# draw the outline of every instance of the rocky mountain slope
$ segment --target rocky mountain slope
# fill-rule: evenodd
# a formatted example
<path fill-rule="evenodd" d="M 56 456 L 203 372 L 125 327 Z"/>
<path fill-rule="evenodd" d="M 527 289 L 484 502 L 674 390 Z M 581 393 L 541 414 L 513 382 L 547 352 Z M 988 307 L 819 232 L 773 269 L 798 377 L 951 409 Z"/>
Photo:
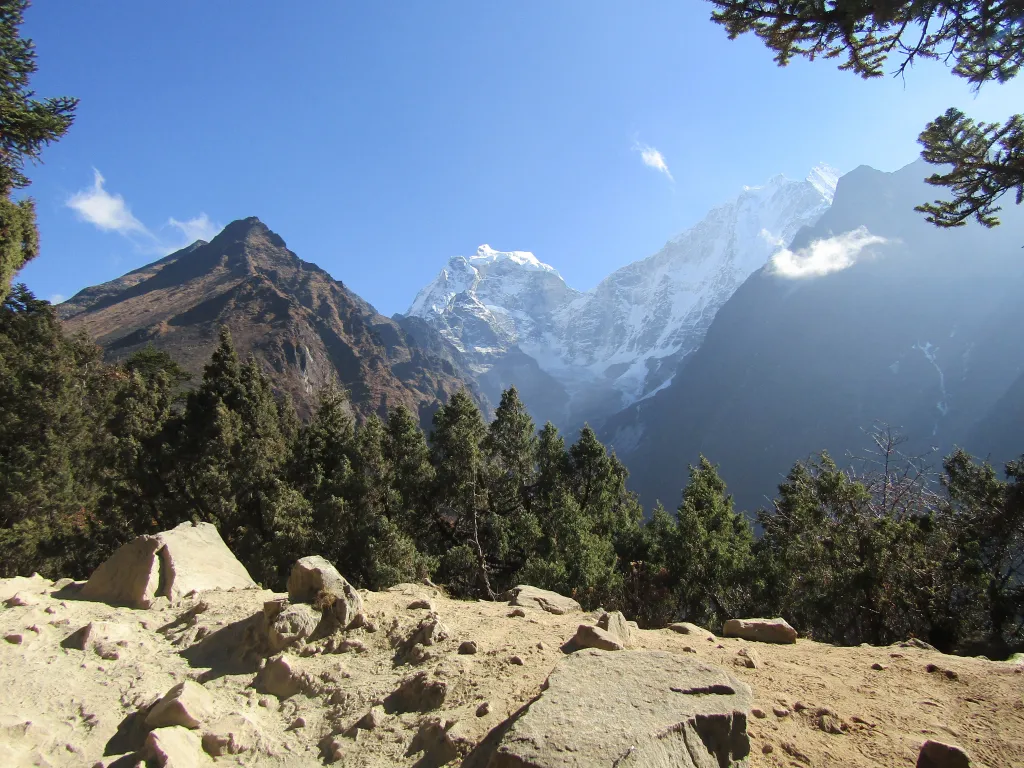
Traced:
<path fill-rule="evenodd" d="M 670 387 L 620 413 L 607 424 L 606 435 L 633 473 L 633 481 L 649 503 L 659 497 L 668 505 L 677 505 L 687 463 L 696 463 L 701 452 L 717 464 L 741 507 L 752 510 L 766 502 L 794 462 L 824 448 L 842 463 L 869 445 L 865 433 L 877 419 L 900 429 L 911 439 L 903 448 L 910 456 L 930 452 L 935 466 L 955 444 L 1002 462 L 1023 449 L 1018 436 L 997 440 L 994 429 L 1020 415 L 1010 391 L 1024 372 L 1024 338 L 1011 330 L 1024 323 L 1024 257 L 1024 212 L 1007 202 L 999 228 L 987 230 L 975 225 L 952 231 L 933 228 L 912 207 L 935 194 L 923 181 L 929 170 L 920 161 L 892 174 L 861 167 L 841 178 L 830 211 L 796 236 L 787 252 L 751 276 L 718 312 L 705 340 Z"/>
<path fill-rule="evenodd" d="M 802 227 L 815 223 L 831 202 L 838 173 L 821 165 L 803 182 L 777 176 L 761 187 L 746 188 L 735 200 L 713 209 L 701 222 L 667 243 L 659 253 L 615 271 L 590 292 L 582 293 L 569 288 L 555 269 L 525 252 L 498 252 L 484 245 L 471 257 L 454 256 L 436 280 L 419 293 L 406 315 L 425 320 L 468 360 L 470 369 L 492 401 L 506 387 L 515 383 L 537 421 L 551 420 L 562 426 L 576 426 L 587 420 L 594 423 L 668 385 L 683 360 L 700 345 L 717 310 L 752 272 L 756 271 Z"/>
<path fill-rule="evenodd" d="M 888 647 L 836 648 L 801 639 L 787 645 L 720 636 L 689 624 L 655 631 L 632 628 L 617 614 L 586 615 L 567 598 L 526 587 L 515 590 L 509 602 L 454 602 L 432 585 L 402 584 L 380 593 L 354 591 L 323 558 L 304 558 L 295 564 L 287 596 L 238 583 L 238 567 L 211 526 L 185 526 L 131 543 L 92 576 L 88 584 L 21 577 L 0 581 L 0 762 L 5 766 L 158 766 L 169 768 L 215 765 L 282 766 L 463 766 L 467 768 L 662 768 L 832 766 L 859 768 L 966 765 L 965 750 L 975 768 L 1024 765 L 1024 710 L 1020 697 L 1024 664 L 945 656 L 914 642 Z M 590 638 L 608 650 L 580 647 L 579 638 Z"/>
<path fill-rule="evenodd" d="M 147 344 L 165 350 L 195 375 L 200 373 L 217 342 L 219 326 L 229 326 L 240 355 L 254 354 L 263 361 L 276 386 L 291 394 L 302 412 L 308 412 L 316 389 L 334 379 L 348 388 L 355 409 L 365 415 L 402 402 L 427 421 L 436 404 L 465 384 L 451 359 L 438 358 L 413 341 L 398 323 L 377 313 L 369 304 L 317 266 L 299 259 L 280 238 L 255 217 L 233 222 L 209 243 L 201 241 L 109 283 L 82 290 L 58 308 L 70 331 L 85 330 L 104 347 L 109 359 L 121 359 Z"/>

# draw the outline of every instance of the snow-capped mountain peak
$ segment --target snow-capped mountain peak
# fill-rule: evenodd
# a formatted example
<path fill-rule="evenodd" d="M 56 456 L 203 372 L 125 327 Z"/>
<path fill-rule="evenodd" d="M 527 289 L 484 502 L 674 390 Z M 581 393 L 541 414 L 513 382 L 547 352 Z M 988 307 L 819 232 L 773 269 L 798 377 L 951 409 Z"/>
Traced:
<path fill-rule="evenodd" d="M 476 267 L 485 264 L 492 264 L 503 261 L 509 261 L 527 270 L 546 271 L 556 275 L 559 273 L 553 267 L 538 260 L 533 253 L 522 251 L 503 252 L 494 250 L 487 243 L 479 246 L 475 255 L 468 258 L 469 265 Z"/>
<path fill-rule="evenodd" d="M 818 163 L 811 171 L 806 178 L 827 201 L 831 205 L 833 200 L 836 188 L 841 172 L 835 168 L 825 163 Z"/>
<path fill-rule="evenodd" d="M 801 227 L 814 224 L 832 202 L 839 173 L 827 165 L 818 165 L 801 181 L 778 175 L 758 187 L 746 187 L 736 198 L 710 210 L 699 223 L 669 241 L 659 252 L 615 271 L 592 290 L 583 294 L 568 287 L 555 269 L 526 251 L 498 251 L 482 244 L 473 256 L 452 258 L 434 281 L 420 292 L 407 313 L 427 320 L 468 359 L 487 395 L 496 401 L 502 389 L 512 384 L 530 387 L 549 402 L 545 408 L 526 400 L 537 417 L 541 412 L 566 426 L 588 419 L 595 422 L 667 385 L 681 361 L 701 344 L 714 315 L 745 279 L 765 265 L 778 249 L 786 246 Z"/>

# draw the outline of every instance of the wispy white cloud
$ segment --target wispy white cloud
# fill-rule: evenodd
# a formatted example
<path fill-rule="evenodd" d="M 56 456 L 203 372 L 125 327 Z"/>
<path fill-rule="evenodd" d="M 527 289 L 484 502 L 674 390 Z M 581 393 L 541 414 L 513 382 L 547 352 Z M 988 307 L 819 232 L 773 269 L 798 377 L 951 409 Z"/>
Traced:
<path fill-rule="evenodd" d="M 62 303 L 67 297 L 62 294 L 56 293 L 50 296 L 49 300 L 51 304 L 56 305 Z"/>
<path fill-rule="evenodd" d="M 813 241 L 808 247 L 793 251 L 784 248 L 774 254 L 770 262 L 770 271 L 783 277 L 796 279 L 822 276 L 848 268 L 865 256 L 865 249 L 890 242 L 885 238 L 871 234 L 866 227 L 861 226 L 854 230 L 837 236 Z"/>
<path fill-rule="evenodd" d="M 197 217 L 184 221 L 180 221 L 172 217 L 168 221 L 168 225 L 181 231 L 187 244 L 200 240 L 209 241 L 223 228 L 216 224 L 204 213 L 200 213 Z"/>
<path fill-rule="evenodd" d="M 67 205 L 77 213 L 80 219 L 94 225 L 104 231 L 115 231 L 124 235 L 135 234 L 148 234 L 148 230 L 131 212 L 121 195 L 108 193 L 104 187 L 105 179 L 98 170 L 94 169 L 94 181 L 92 186 L 77 192 L 68 199 Z"/>
<path fill-rule="evenodd" d="M 148 254 L 165 255 L 180 249 L 200 239 L 210 241 L 223 227 L 214 222 L 204 213 L 183 221 L 171 217 L 159 233 L 153 231 L 134 216 L 124 198 L 119 194 L 109 192 L 105 186 L 106 180 L 99 170 L 93 168 L 94 178 L 92 185 L 73 194 L 66 202 L 66 206 L 74 210 L 80 220 L 93 225 L 104 232 L 116 232 L 130 240 L 139 252 Z M 163 231 L 169 227 L 178 233 L 172 237 L 166 236 Z"/>
<path fill-rule="evenodd" d="M 637 141 L 633 146 L 633 150 L 640 152 L 642 162 L 647 166 L 653 168 L 667 176 L 670 180 L 674 180 L 664 157 L 660 151 L 651 146 L 643 144 Z"/>

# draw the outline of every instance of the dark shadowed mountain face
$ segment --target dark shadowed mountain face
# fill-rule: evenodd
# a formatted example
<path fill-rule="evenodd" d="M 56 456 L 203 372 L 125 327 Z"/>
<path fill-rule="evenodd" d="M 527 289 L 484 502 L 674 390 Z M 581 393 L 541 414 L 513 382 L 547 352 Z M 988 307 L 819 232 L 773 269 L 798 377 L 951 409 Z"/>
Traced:
<path fill-rule="evenodd" d="M 686 477 L 686 466 L 702 453 L 718 464 L 740 507 L 752 510 L 766 503 L 793 462 L 825 448 L 838 460 L 867 449 L 865 431 L 878 419 L 899 428 L 911 438 L 905 450 L 917 453 L 933 450 L 936 466 L 955 443 L 1000 462 L 1024 450 L 1024 434 L 1005 425 L 1013 417 L 1020 426 L 1024 359 L 1024 250 L 1024 215 L 1009 199 L 998 229 L 940 230 L 928 224 L 912 207 L 936 195 L 923 181 L 929 168 L 918 162 L 890 175 L 863 166 L 840 179 L 833 205 L 814 226 L 800 231 L 790 249 L 805 268 L 857 257 L 852 266 L 815 277 L 783 277 L 774 262 L 748 279 L 717 314 L 700 349 L 689 358 L 669 388 L 615 416 L 605 433 L 632 472 L 633 484 L 648 504 L 656 498 L 675 506 Z M 870 236 L 886 239 L 857 251 L 850 243 Z"/>
<path fill-rule="evenodd" d="M 291 394 L 301 412 L 308 413 L 317 388 L 333 380 L 348 388 L 355 409 L 364 416 L 403 403 L 427 421 L 438 403 L 464 385 L 452 363 L 422 349 L 400 327 L 318 267 L 302 260 L 286 248 L 285 242 L 255 217 L 233 222 L 209 243 L 200 242 L 108 283 L 84 290 L 59 307 L 69 331 L 86 330 L 106 351 L 109 360 L 121 359 L 148 344 L 167 351 L 193 374 L 199 374 L 213 351 L 221 325 L 229 327 L 241 357 L 251 353 L 263 361 L 277 388 Z"/>

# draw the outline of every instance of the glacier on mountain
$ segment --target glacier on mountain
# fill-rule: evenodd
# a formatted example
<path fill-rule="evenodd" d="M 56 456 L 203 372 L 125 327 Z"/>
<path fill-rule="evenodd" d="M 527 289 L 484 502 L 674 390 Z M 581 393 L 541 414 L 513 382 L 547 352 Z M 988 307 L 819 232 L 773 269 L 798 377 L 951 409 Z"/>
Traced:
<path fill-rule="evenodd" d="M 742 282 L 790 242 L 801 227 L 813 225 L 832 202 L 839 173 L 822 164 L 801 181 L 778 175 L 759 187 L 745 187 L 735 199 L 711 210 L 700 222 L 668 242 L 659 252 L 615 271 L 591 290 L 583 293 L 568 286 L 554 268 L 523 251 L 501 252 L 483 244 L 473 257 L 454 256 L 436 278 L 417 295 L 407 314 L 426 320 L 464 356 L 483 389 L 495 402 L 502 389 L 515 383 L 535 417 L 569 427 L 608 416 L 666 386 L 684 359 L 700 345 L 715 314 Z"/>

